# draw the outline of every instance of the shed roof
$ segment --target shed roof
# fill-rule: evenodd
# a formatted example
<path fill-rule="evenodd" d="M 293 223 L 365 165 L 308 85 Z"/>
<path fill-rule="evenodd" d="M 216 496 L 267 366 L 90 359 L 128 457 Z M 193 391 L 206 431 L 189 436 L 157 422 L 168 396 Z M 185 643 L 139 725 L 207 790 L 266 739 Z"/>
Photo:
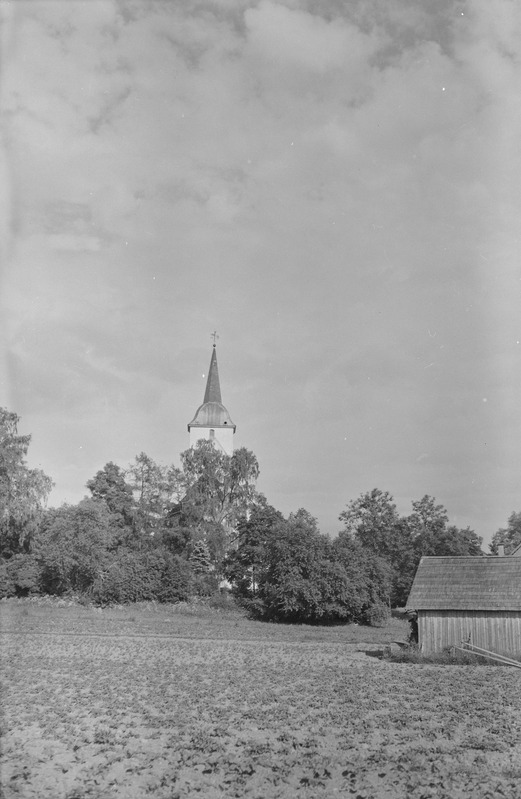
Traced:
<path fill-rule="evenodd" d="M 407 602 L 407 608 L 417 610 L 460 610 L 521 611 L 521 558 L 517 557 L 422 557 Z"/>

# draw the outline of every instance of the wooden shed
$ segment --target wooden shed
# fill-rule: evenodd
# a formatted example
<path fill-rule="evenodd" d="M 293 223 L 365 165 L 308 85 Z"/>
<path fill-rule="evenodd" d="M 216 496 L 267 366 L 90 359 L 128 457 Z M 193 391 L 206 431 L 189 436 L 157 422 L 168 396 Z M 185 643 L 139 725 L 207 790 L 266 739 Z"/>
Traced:
<path fill-rule="evenodd" d="M 463 640 L 491 651 L 514 655 L 521 655 L 521 557 L 422 557 L 407 602 L 407 611 L 416 611 L 418 624 L 418 645 L 423 652 L 439 651 L 448 646 L 460 645 Z"/>

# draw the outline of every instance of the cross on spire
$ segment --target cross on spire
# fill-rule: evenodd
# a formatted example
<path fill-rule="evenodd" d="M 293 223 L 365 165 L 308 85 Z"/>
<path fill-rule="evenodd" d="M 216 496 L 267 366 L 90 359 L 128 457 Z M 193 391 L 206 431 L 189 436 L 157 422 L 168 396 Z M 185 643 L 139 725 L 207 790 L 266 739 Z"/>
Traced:
<path fill-rule="evenodd" d="M 214 344 L 213 342 L 213 347 L 216 347 L 216 341 L 219 337 L 216 331 L 214 331 L 211 335 L 211 337 L 213 338 Z"/>

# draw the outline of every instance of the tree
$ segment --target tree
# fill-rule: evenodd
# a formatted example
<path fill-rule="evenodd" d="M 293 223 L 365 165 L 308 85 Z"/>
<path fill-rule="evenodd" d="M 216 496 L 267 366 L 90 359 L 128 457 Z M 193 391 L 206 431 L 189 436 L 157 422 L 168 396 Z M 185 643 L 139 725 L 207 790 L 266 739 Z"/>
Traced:
<path fill-rule="evenodd" d="M 25 461 L 31 437 L 18 435 L 19 416 L 0 407 L 0 554 L 6 559 L 18 553 L 30 552 L 32 538 L 38 526 L 47 499 L 53 486 L 52 480 L 39 469 L 29 469 Z"/>
<path fill-rule="evenodd" d="M 323 623 L 354 620 L 367 621 L 371 610 L 385 606 L 387 612 L 389 588 L 389 568 L 382 559 L 350 538 L 334 542 L 320 534 L 315 519 L 302 508 L 285 521 L 274 523 L 264 545 L 257 574 L 258 588 L 253 607 L 262 617 L 280 621 Z"/>
<path fill-rule="evenodd" d="M 282 514 L 267 503 L 264 497 L 260 494 L 258 502 L 253 508 L 248 517 L 244 517 L 239 521 L 237 529 L 237 546 L 229 552 L 225 564 L 225 575 L 234 585 L 233 591 L 236 596 L 243 598 L 249 598 L 256 595 L 258 580 L 262 570 L 266 566 L 267 548 L 270 541 L 285 522 Z"/>
<path fill-rule="evenodd" d="M 399 520 L 398 514 L 392 496 L 386 491 L 384 492 L 375 488 L 349 503 L 344 511 L 340 515 L 338 519 L 344 523 L 344 533 L 350 535 L 362 545 L 382 557 L 390 559 L 393 549 L 393 531 Z"/>
<path fill-rule="evenodd" d="M 365 623 L 371 623 L 389 615 L 395 576 L 395 571 L 390 563 L 369 549 L 362 546 L 359 542 L 341 534 L 332 543 L 335 561 L 342 566 L 347 578 L 347 589 L 344 600 L 349 610 L 351 618 L 355 618 Z"/>
<path fill-rule="evenodd" d="M 413 512 L 407 517 L 399 517 L 391 494 L 374 489 L 348 504 L 347 508 L 339 517 L 346 527 L 338 538 L 354 540 L 385 560 L 392 568 L 390 599 L 393 606 L 402 606 L 406 603 L 418 564 L 422 556 L 481 555 L 481 540 L 471 529 L 461 530 L 448 524 L 448 516 L 445 508 L 432 497 L 426 495 L 421 499 L 412 503 Z"/>
<path fill-rule="evenodd" d="M 499 529 L 494 535 L 489 547 L 492 554 L 497 555 L 499 545 L 504 546 L 506 555 L 508 555 L 521 544 L 521 512 L 512 512 L 508 519 L 507 527 Z"/>
<path fill-rule="evenodd" d="M 120 527 L 131 526 L 133 518 L 133 495 L 132 486 L 125 481 L 125 473 L 120 467 L 112 462 L 108 462 L 86 485 L 94 499 L 105 502 L 112 516 L 112 523 Z"/>
<path fill-rule="evenodd" d="M 255 486 L 259 473 L 259 467 L 255 454 L 244 448 L 236 449 L 231 457 L 217 449 L 211 441 L 199 440 L 196 445 L 181 454 L 182 469 L 185 488 L 185 493 L 181 503 L 183 516 L 195 527 L 206 521 L 221 525 L 229 530 L 235 527 L 239 519 L 246 516 L 255 503 L 257 495 Z"/>
<path fill-rule="evenodd" d="M 169 511 L 175 503 L 179 501 L 183 488 L 180 470 L 173 466 L 167 467 L 157 464 L 148 456 L 143 451 L 130 466 L 126 474 L 133 492 L 134 500 L 133 523 L 141 543 L 146 543 L 150 536 L 156 534 L 162 527 Z"/>
<path fill-rule="evenodd" d="M 42 571 L 42 588 L 46 593 L 59 594 L 66 592 L 85 592 L 90 589 L 96 577 L 102 573 L 110 559 L 114 548 L 114 532 L 110 522 L 110 513 L 105 503 L 90 498 L 82 500 L 77 506 L 63 505 L 57 509 L 51 509 L 46 512 L 34 541 L 33 550 L 41 565 Z"/>
<path fill-rule="evenodd" d="M 190 566 L 195 574 L 207 574 L 211 571 L 212 565 L 208 546 L 205 541 L 199 540 L 194 543 L 189 560 Z"/>
<path fill-rule="evenodd" d="M 424 555 L 436 555 L 445 537 L 448 520 L 448 515 L 442 504 L 437 505 L 434 498 L 428 495 L 424 495 L 423 499 L 412 502 L 413 513 L 408 517 L 416 552 L 420 557 Z"/>
<path fill-rule="evenodd" d="M 414 547 L 418 561 L 423 556 L 455 556 L 470 555 L 475 556 L 482 555 L 481 544 L 482 540 L 469 528 L 462 530 L 453 525 L 448 526 L 448 515 L 443 505 L 437 505 L 433 497 L 426 495 L 420 500 L 412 503 L 413 512 L 408 518 L 408 522 L 411 529 Z"/>
<path fill-rule="evenodd" d="M 393 498 L 390 493 L 375 488 L 350 502 L 339 518 L 345 526 L 339 537 L 340 542 L 346 545 L 349 538 L 363 547 L 366 551 L 384 559 L 391 567 L 391 585 L 389 598 L 392 605 L 401 605 L 406 601 L 417 565 L 410 527 L 398 514 Z"/>
<path fill-rule="evenodd" d="M 326 566 L 328 539 L 317 532 L 313 517 L 307 518 L 308 514 L 298 512 L 291 519 L 275 526 L 272 535 L 267 541 L 262 565 L 257 574 L 258 587 L 257 592 L 259 613 L 264 617 L 279 621 L 308 622 L 316 621 L 324 615 L 324 609 L 322 603 Z"/>

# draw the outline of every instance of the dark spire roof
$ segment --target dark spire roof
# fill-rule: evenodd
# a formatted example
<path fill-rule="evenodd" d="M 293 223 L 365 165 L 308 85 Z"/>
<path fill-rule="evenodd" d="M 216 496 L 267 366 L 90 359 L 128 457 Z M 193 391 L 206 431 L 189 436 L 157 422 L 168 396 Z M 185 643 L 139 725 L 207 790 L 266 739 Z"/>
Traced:
<path fill-rule="evenodd" d="M 206 389 L 204 397 L 204 403 L 213 402 L 222 403 L 219 377 L 216 353 L 216 347 L 214 343 L 210 364 L 207 381 Z"/>
<path fill-rule="evenodd" d="M 228 412 L 222 402 L 215 344 L 214 343 L 210 364 L 207 381 L 203 404 L 197 410 L 193 419 L 188 425 L 188 430 L 192 427 L 231 427 L 235 433 L 236 426 L 232 421 Z"/>

